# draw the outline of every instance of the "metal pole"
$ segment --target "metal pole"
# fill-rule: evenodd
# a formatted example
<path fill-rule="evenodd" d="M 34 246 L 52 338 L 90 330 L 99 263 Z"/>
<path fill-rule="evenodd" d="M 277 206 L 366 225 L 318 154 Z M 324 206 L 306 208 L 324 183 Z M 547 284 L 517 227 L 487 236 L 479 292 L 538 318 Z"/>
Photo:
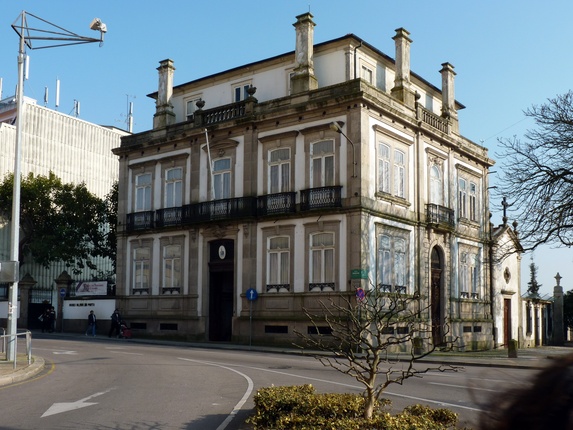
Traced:
<path fill-rule="evenodd" d="M 24 78 L 24 66 L 25 44 L 24 34 L 20 34 L 20 38 L 18 58 L 17 110 L 16 127 L 15 158 L 14 166 L 13 189 L 12 214 L 11 225 L 11 244 L 10 259 L 18 264 L 19 260 L 19 240 L 20 218 L 21 157 L 22 140 L 23 136 L 22 132 L 24 111 L 23 94 Z M 9 291 L 9 299 L 8 320 L 7 324 L 9 337 L 7 348 L 7 356 L 9 361 L 16 361 L 16 342 L 18 307 L 18 280 L 16 279 L 11 285 Z M 21 18 L 22 28 L 24 28 L 25 18 L 25 12 L 22 12 Z"/>

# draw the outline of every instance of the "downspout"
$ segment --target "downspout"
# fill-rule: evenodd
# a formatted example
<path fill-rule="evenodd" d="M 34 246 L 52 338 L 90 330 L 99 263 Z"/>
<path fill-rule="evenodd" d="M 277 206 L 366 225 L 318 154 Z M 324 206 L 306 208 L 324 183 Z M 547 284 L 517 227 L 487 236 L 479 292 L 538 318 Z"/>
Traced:
<path fill-rule="evenodd" d="M 357 59 L 356 54 L 358 49 L 361 48 L 363 43 L 361 39 L 360 42 L 360 44 L 354 48 L 354 52 L 353 56 L 354 62 L 354 79 L 358 78 L 357 77 Z"/>

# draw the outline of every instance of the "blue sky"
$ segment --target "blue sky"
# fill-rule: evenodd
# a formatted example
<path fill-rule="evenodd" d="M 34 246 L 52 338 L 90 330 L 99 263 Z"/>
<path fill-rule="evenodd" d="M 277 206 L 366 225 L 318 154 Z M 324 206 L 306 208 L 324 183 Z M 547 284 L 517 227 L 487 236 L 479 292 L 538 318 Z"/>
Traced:
<path fill-rule="evenodd" d="M 210 74 L 294 50 L 295 36 L 293 25 L 296 15 L 310 11 L 316 23 L 314 38 L 317 43 L 353 33 L 394 58 L 394 30 L 404 26 L 411 34 L 411 70 L 441 88 L 440 68 L 445 61 L 454 65 L 456 73 L 456 99 L 467 107 L 459 113 L 461 134 L 487 147 L 491 158 L 500 161 L 497 139 L 521 135 L 534 124 L 522 114 L 525 109 L 569 90 L 573 79 L 572 29 L 573 3 L 569 0 L 540 1 L 524 0 L 518 2 L 491 0 L 472 1 L 356 0 L 224 0 L 205 2 L 194 1 L 100 0 L 96 2 L 51 0 L 11 0 L 3 2 L 0 17 L 0 76 L 3 80 L 3 97 L 13 95 L 16 86 L 18 38 L 11 25 L 23 10 L 83 36 L 98 37 L 88 26 L 92 19 L 98 17 L 109 27 L 103 47 L 93 44 L 27 51 L 31 58 L 29 79 L 25 85 L 25 94 L 43 104 L 45 86 L 49 88 L 49 107 L 54 107 L 56 80 L 61 80 L 59 111 L 72 114 L 75 99 L 81 103 L 80 117 L 90 122 L 126 128 L 128 102 L 134 102 L 134 132 L 151 129 L 155 102 L 145 96 L 157 89 L 157 63 L 167 57 L 175 61 L 175 85 Z M 573 254 L 571 250 L 546 247 L 535 252 L 532 259 L 538 266 L 542 293 L 552 293 L 557 271 L 563 278 L 561 282 L 566 291 L 573 289 Z M 522 285 L 524 289 L 529 279 L 530 256 L 523 257 Z M 493 222 L 501 223 L 500 202 L 492 202 Z M 493 172 L 492 185 L 497 180 Z"/>

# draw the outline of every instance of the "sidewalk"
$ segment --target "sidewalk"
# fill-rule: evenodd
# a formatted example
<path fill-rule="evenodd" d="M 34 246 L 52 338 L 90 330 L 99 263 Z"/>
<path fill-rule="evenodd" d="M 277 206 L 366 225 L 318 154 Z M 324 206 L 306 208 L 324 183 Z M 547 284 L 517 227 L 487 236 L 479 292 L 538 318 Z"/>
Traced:
<path fill-rule="evenodd" d="M 563 346 L 564 347 L 546 346 L 518 350 L 518 358 L 508 358 L 508 353 L 506 349 L 501 349 L 476 352 L 437 352 L 417 361 L 420 362 L 449 365 L 464 366 L 504 367 L 519 368 L 542 369 L 557 357 L 573 353 L 573 345 Z M 94 340 L 102 340 L 135 343 L 165 345 L 183 347 L 250 351 L 313 356 L 313 351 L 289 348 L 254 346 L 225 343 L 171 341 L 158 339 L 111 339 L 106 336 L 97 336 Z M 26 354 L 18 354 L 16 370 L 12 362 L 4 361 L 4 355 L 0 356 L 0 386 L 20 382 L 33 377 L 43 370 L 45 363 L 43 358 L 38 356 L 32 356 L 32 363 L 28 366 Z M 63 338 L 87 339 L 82 334 L 74 333 L 51 333 L 37 337 Z M 408 360 L 409 356 L 405 354 L 390 355 L 392 359 Z"/>

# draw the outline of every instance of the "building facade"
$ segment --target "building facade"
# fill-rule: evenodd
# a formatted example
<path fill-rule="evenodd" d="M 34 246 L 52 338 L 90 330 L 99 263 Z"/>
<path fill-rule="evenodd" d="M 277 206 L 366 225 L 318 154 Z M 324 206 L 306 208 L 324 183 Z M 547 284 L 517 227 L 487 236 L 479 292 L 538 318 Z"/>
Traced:
<path fill-rule="evenodd" d="M 453 65 L 441 64 L 441 89 L 410 70 L 410 35 L 404 28 L 396 29 L 394 59 L 352 34 L 314 45 L 314 22 L 311 13 L 298 16 L 295 26 L 295 51 L 174 86 L 174 61 L 160 61 L 158 91 L 149 95 L 157 101 L 153 129 L 122 138 L 121 146 L 113 151 L 120 160 L 117 286 L 118 304 L 135 329 L 158 335 L 175 335 L 190 339 L 287 344 L 293 341 L 295 329 L 306 334 L 310 327 L 302 309 L 319 310 L 321 301 L 333 295 L 354 294 L 358 287 L 418 297 L 421 318 L 434 326 L 430 342 L 439 343 L 446 336 L 464 348 L 487 348 L 495 344 L 491 284 L 488 170 L 493 164 L 486 149 L 459 134 L 458 111 L 465 106 L 455 100 Z"/>
<path fill-rule="evenodd" d="M 23 176 L 33 173 L 37 175 L 48 175 L 51 171 L 65 183 L 85 183 L 89 191 L 101 198 L 110 193 L 112 186 L 118 177 L 118 158 L 112 153 L 112 149 L 120 145 L 120 137 L 129 133 L 112 127 L 103 127 L 37 104 L 35 100 L 24 97 L 23 114 L 25 119 L 22 123 L 21 170 Z M 14 171 L 16 132 L 16 105 L 14 96 L 0 100 L 0 173 L 2 177 Z M 47 291 L 37 300 L 55 302 L 59 296 L 56 290 L 56 280 L 63 271 L 72 271 L 63 263 L 53 263 L 47 268 L 34 262 L 33 258 L 25 258 L 20 265 L 20 277 L 25 278 L 39 289 Z M 10 261 L 10 239 L 11 224 L 9 220 L 0 214 L 0 261 Z M 0 284 L 0 319 L 6 318 L 7 308 L 8 284 Z M 95 261 L 100 271 L 113 273 L 112 260 L 100 258 Z M 75 281 L 93 280 L 97 275 L 95 271 L 85 268 L 81 274 L 75 277 Z M 0 212 L 10 214 L 12 208 L 0 208 Z M 25 322 L 21 321 L 18 326 L 25 326 Z M 20 305 L 17 309 L 27 309 Z"/>

